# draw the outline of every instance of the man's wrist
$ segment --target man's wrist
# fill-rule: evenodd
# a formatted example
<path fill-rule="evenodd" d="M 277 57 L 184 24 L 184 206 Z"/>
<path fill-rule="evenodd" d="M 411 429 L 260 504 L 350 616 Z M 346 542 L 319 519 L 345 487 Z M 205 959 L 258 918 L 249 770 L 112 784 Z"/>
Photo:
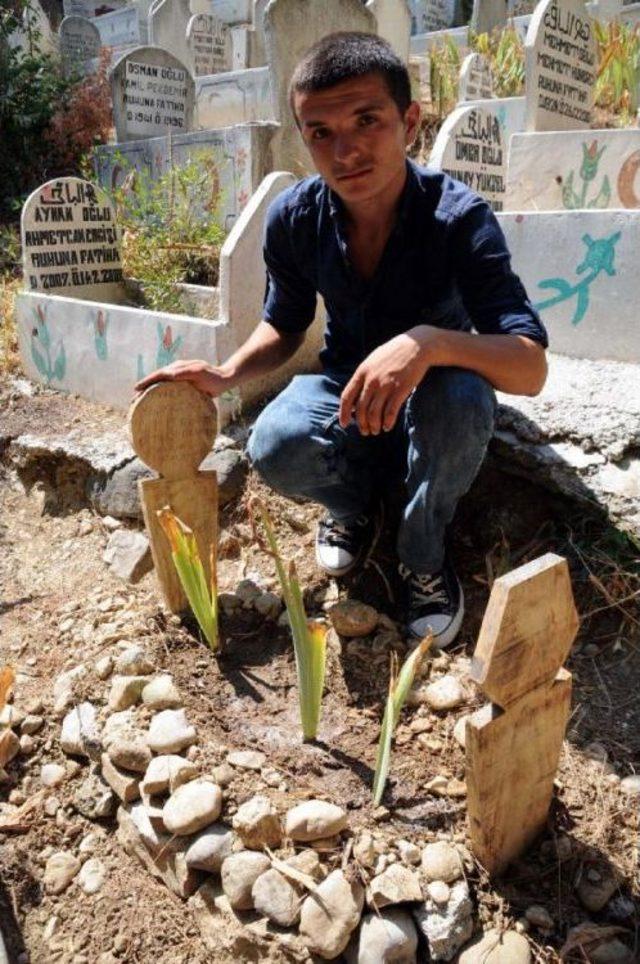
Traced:
<path fill-rule="evenodd" d="M 429 325 L 419 325 L 413 330 L 420 347 L 422 357 L 429 367 L 453 364 L 449 359 L 451 352 L 451 347 L 449 343 L 449 332 Z"/>

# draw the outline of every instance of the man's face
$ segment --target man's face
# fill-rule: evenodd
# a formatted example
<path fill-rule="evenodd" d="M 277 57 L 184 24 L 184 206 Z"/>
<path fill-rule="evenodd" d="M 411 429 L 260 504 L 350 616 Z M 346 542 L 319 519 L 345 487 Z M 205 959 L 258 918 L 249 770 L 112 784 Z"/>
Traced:
<path fill-rule="evenodd" d="M 354 78 L 322 91 L 307 93 L 299 92 L 294 95 L 294 108 L 304 141 L 319 173 L 328 185 L 347 205 L 371 200 L 382 195 L 404 181 L 406 149 L 413 139 L 419 118 L 419 105 L 414 101 L 402 117 L 382 76 L 374 72 L 358 78 Z"/>

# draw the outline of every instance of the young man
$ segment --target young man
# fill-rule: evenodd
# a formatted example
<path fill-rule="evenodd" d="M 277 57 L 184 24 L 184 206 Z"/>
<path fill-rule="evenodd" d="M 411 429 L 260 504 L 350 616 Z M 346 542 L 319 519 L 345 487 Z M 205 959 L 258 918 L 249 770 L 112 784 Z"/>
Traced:
<path fill-rule="evenodd" d="M 136 387 L 143 388 L 159 379 L 187 379 L 212 396 L 283 364 L 296 351 L 314 317 L 317 292 L 323 296 L 328 315 L 321 374 L 299 375 L 257 418 L 247 450 L 254 466 L 269 484 L 285 494 L 306 496 L 324 505 L 328 513 L 318 530 L 316 552 L 319 565 L 334 576 L 344 575 L 364 556 L 371 540 L 379 484 L 399 469 L 404 477 L 403 510 L 396 546 L 408 592 L 407 624 L 410 635 L 420 638 L 431 628 L 438 646 L 450 645 L 459 630 L 464 611 L 462 589 L 445 550 L 445 529 L 479 469 L 492 433 L 495 403 L 493 388 L 515 394 L 537 394 L 544 383 L 546 334 L 518 278 L 512 273 L 504 238 L 486 202 L 444 174 L 426 170 L 405 159 L 419 122 L 419 105 L 411 100 L 408 71 L 384 40 L 369 34 L 345 33 L 326 37 L 307 52 L 291 80 L 291 108 L 318 173 L 280 194 L 268 211 L 264 252 L 269 277 L 263 319 L 248 340 L 224 365 L 213 367 L 203 361 L 181 361 L 149 376 Z"/>

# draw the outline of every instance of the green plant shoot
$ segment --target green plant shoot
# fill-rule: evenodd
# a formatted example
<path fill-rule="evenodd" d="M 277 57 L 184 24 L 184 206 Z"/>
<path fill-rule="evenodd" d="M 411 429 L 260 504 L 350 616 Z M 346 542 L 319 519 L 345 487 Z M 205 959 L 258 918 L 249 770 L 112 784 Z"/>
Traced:
<path fill-rule="evenodd" d="M 211 581 L 208 585 L 204 567 L 193 531 L 174 514 L 170 506 L 157 511 L 158 520 L 170 544 L 172 557 L 177 573 L 194 615 L 209 646 L 214 653 L 218 648 L 217 558 L 215 543 L 211 542 L 210 561 Z"/>
<path fill-rule="evenodd" d="M 381 730 L 377 754 L 373 788 L 374 805 L 378 806 L 382 799 L 390 766 L 392 739 L 402 708 L 422 662 L 434 639 L 430 635 L 423 639 L 418 646 L 405 661 L 399 673 L 397 653 L 392 653 L 391 660 L 389 688 Z"/>
<path fill-rule="evenodd" d="M 322 623 L 307 620 L 295 564 L 291 560 L 287 571 L 278 548 L 271 519 L 262 501 L 254 497 L 249 506 L 256 538 L 263 550 L 273 557 L 287 610 L 293 638 L 298 684 L 301 723 L 304 739 L 315 739 L 318 729 L 326 668 L 326 629 Z M 266 544 L 259 535 L 255 522 L 256 511 L 259 515 L 266 537 Z"/>

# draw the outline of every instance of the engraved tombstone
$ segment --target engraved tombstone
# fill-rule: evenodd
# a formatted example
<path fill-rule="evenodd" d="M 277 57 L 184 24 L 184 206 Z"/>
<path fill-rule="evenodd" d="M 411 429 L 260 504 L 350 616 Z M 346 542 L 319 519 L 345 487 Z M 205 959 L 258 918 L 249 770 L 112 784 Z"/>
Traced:
<path fill-rule="evenodd" d="M 493 77 L 489 60 L 486 56 L 478 53 L 471 53 L 464 59 L 460 72 L 458 98 L 459 102 L 471 101 L 492 98 L 494 94 L 493 89 Z"/>
<path fill-rule="evenodd" d="M 205 76 L 230 70 L 232 55 L 230 30 L 226 24 L 212 15 L 198 14 L 191 18 L 187 27 L 186 37 L 194 76 Z"/>
<path fill-rule="evenodd" d="M 414 6 L 415 34 L 421 34 L 451 28 L 456 24 L 456 0 L 415 0 Z"/>
<path fill-rule="evenodd" d="M 123 142 L 165 135 L 169 133 L 187 133 L 192 129 L 194 108 L 195 86 L 193 78 L 186 66 L 165 50 L 154 47 L 139 47 L 124 54 L 114 66 L 111 77 L 114 118 L 118 141 Z"/>
<path fill-rule="evenodd" d="M 85 17 L 72 15 L 64 18 L 60 24 L 59 38 L 60 53 L 66 73 L 75 70 L 84 70 L 84 65 L 99 56 L 101 44 L 100 33 L 94 24 Z"/>
<path fill-rule="evenodd" d="M 105 192 L 89 182 L 75 177 L 50 180 L 32 193 L 23 207 L 21 225 L 24 279 L 27 290 L 63 294 L 78 298 L 116 302 L 124 300 L 119 234 L 114 208 Z"/>
<path fill-rule="evenodd" d="M 375 19 L 359 0 L 333 0 L 332 4 L 309 0 L 270 0 L 264 15 L 267 55 L 272 79 L 276 116 L 281 125 L 274 138 L 273 147 L 274 169 L 290 171 L 297 176 L 308 173 L 314 168 L 289 109 L 288 87 L 294 68 L 306 50 L 326 35 L 340 31 L 359 31 L 376 34 Z"/>
<path fill-rule="evenodd" d="M 464 106 L 455 109 L 447 118 L 437 137 L 429 162 L 429 167 L 447 173 L 484 197 L 494 211 L 502 211 L 506 186 L 506 155 L 502 127 L 496 114 L 484 108 Z"/>
<path fill-rule="evenodd" d="M 525 45 L 526 85 L 526 130 L 532 131 L 566 130 L 589 128 L 591 121 L 597 68 L 596 45 L 592 21 L 587 12 L 583 0 L 541 0 L 531 18 Z"/>

